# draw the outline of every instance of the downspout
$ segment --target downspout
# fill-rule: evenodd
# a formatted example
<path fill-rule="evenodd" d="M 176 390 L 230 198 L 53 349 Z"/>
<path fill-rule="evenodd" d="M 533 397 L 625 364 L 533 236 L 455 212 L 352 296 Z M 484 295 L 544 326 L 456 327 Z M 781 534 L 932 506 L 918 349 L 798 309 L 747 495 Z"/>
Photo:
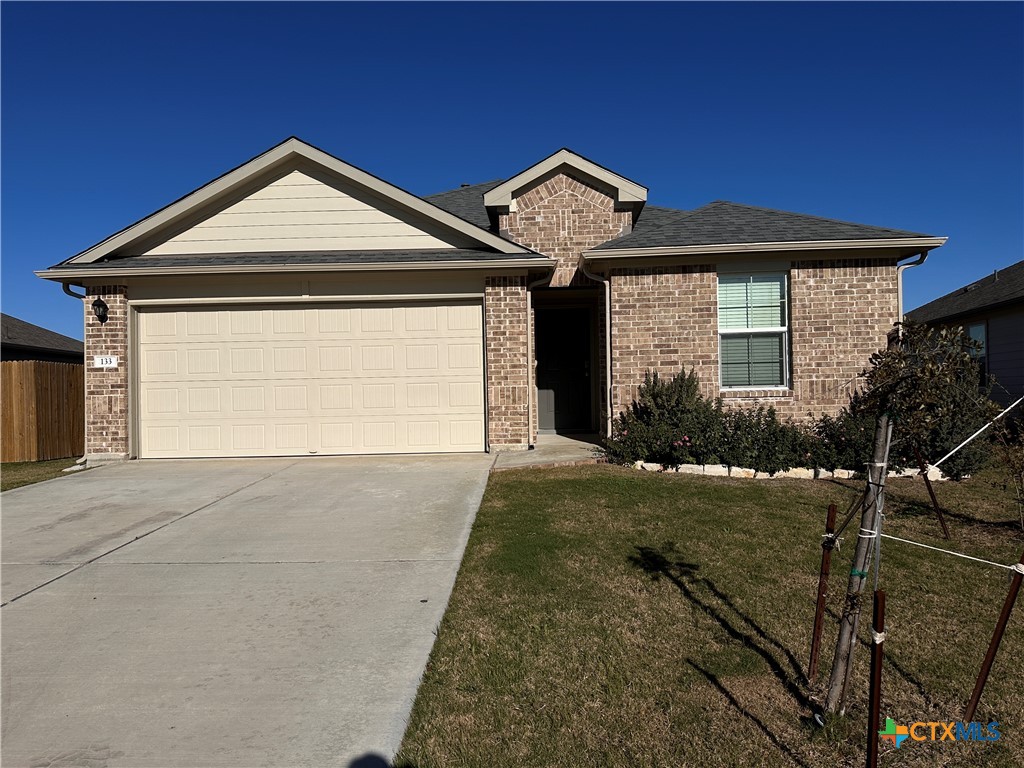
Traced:
<path fill-rule="evenodd" d="M 527 402 L 528 414 L 528 450 L 534 449 L 533 415 L 536 369 L 533 353 L 535 328 L 533 316 L 532 299 L 532 290 L 550 282 L 554 274 L 554 270 L 551 273 L 532 282 L 527 285 L 527 319 L 528 333 L 527 338 L 528 346 L 527 350 L 528 382 Z M 538 432 L 539 430 L 539 412 L 538 414 Z"/>
<path fill-rule="evenodd" d="M 64 293 L 72 297 L 78 299 L 83 300 L 87 297 L 84 295 L 80 295 L 72 291 L 68 283 L 61 283 L 61 286 Z"/>
<path fill-rule="evenodd" d="M 605 300 L 605 368 L 606 394 L 606 438 L 610 439 L 612 434 L 613 411 L 612 398 L 612 355 L 611 332 L 611 294 L 610 279 L 593 274 L 587 269 L 585 260 L 581 259 L 580 264 L 580 271 L 590 279 L 604 284 Z"/>
<path fill-rule="evenodd" d="M 909 268 L 916 267 L 924 264 L 928 256 L 928 251 L 923 251 L 917 255 L 916 261 L 911 262 L 897 266 L 898 313 L 897 322 L 902 326 L 904 320 L 903 303 L 903 271 Z"/>
<path fill-rule="evenodd" d="M 68 283 L 61 283 L 61 286 L 64 293 L 73 298 L 83 300 L 87 298 L 86 295 L 80 295 L 72 291 Z M 85 464 L 88 456 L 84 455 L 76 461 L 77 465 Z M 86 416 L 83 425 L 83 435 L 87 433 L 87 429 L 88 425 Z M 84 363 L 86 362 L 83 355 L 83 372 L 87 369 Z M 83 344 L 83 351 L 84 349 L 84 342 Z"/>

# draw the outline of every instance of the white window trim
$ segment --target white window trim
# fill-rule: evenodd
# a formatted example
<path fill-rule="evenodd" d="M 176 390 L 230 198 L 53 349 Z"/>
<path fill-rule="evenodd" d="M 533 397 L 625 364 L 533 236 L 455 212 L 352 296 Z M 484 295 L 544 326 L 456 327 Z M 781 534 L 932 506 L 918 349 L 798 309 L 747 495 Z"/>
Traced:
<path fill-rule="evenodd" d="M 790 366 L 790 326 L 723 329 L 721 325 L 721 309 L 719 301 L 720 291 L 720 281 L 723 276 L 730 277 L 757 275 L 767 277 L 781 277 L 783 281 L 785 319 L 791 324 L 789 286 L 790 280 L 788 271 L 773 270 L 769 271 L 752 270 L 740 272 L 724 272 L 719 270 L 716 286 L 716 312 L 718 316 L 718 358 L 719 392 L 775 391 L 780 392 L 792 392 L 792 384 Z M 727 386 L 722 385 L 722 349 L 721 340 L 722 336 L 759 335 L 781 335 L 782 339 L 783 363 L 783 383 L 779 385 L 761 385 Z"/>

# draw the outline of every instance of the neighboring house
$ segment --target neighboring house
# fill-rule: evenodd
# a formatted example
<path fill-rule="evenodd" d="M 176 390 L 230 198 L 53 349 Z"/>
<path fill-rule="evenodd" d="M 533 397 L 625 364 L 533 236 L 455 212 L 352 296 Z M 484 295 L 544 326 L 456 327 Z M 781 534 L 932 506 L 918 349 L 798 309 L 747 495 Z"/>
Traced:
<path fill-rule="evenodd" d="M 565 149 L 508 179 L 419 198 L 293 137 L 106 240 L 38 275 L 85 289 L 87 356 L 107 356 L 106 368 L 88 367 L 87 453 L 91 458 L 279 455 L 475 451 L 527 448 L 541 431 L 606 431 L 612 414 L 628 406 L 646 370 L 696 369 L 706 393 L 733 404 L 772 403 L 787 417 L 835 411 L 846 401 L 850 385 L 900 314 L 898 263 L 942 245 L 943 238 L 720 201 L 687 212 L 646 205 L 647 188 Z"/>
<path fill-rule="evenodd" d="M 0 350 L 3 362 L 0 386 L 0 462 L 16 462 L 48 460 L 82 455 L 84 440 L 84 407 L 83 342 L 54 332 L 3 313 L 0 317 Z"/>
<path fill-rule="evenodd" d="M 6 314 L 0 314 L 0 355 L 3 361 L 30 360 L 76 363 L 81 364 L 83 360 L 84 346 L 82 342 L 35 325 Z"/>
<path fill-rule="evenodd" d="M 982 346 L 978 355 L 985 374 L 993 379 L 992 399 L 1007 406 L 1024 394 L 1024 261 L 1021 261 L 928 303 L 908 313 L 907 317 L 916 322 L 932 325 L 960 326 Z"/>

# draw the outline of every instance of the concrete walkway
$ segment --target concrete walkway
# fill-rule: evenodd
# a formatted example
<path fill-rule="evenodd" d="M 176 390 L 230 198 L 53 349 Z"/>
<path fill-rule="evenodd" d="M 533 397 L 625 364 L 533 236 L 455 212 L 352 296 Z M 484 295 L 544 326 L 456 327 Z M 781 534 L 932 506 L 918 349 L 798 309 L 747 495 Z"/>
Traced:
<path fill-rule="evenodd" d="M 499 453 L 492 471 L 499 472 L 505 470 L 532 467 L 543 467 L 598 463 L 601 459 L 600 455 L 597 436 L 583 435 L 539 435 L 534 449 L 527 451 L 516 451 Z"/>
<path fill-rule="evenodd" d="M 3 493 L 3 644 L 2 753 L 4 767 L 43 767 L 347 766 L 370 754 L 389 759 L 397 748 L 485 486 L 491 458 L 483 454 L 433 457 L 339 458 L 135 462 L 91 471 Z M 359 765 L 383 765 L 370 758 Z"/>

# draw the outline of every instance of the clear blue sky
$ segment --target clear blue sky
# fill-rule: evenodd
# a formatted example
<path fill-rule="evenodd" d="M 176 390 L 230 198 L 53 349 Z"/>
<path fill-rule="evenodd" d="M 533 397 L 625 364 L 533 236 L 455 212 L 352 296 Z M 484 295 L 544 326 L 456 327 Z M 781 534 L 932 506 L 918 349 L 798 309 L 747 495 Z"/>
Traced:
<path fill-rule="evenodd" d="M 693 4 L 542 4 L 2 3 L 2 311 L 81 339 L 81 307 L 31 271 L 58 263 L 293 134 L 414 193 L 429 194 L 467 183 L 510 176 L 564 145 L 649 187 L 651 204 L 688 208 L 723 199 L 950 237 L 923 268 L 907 272 L 906 304 L 909 309 L 1024 257 L 1024 5 L 1019 3 Z"/>

